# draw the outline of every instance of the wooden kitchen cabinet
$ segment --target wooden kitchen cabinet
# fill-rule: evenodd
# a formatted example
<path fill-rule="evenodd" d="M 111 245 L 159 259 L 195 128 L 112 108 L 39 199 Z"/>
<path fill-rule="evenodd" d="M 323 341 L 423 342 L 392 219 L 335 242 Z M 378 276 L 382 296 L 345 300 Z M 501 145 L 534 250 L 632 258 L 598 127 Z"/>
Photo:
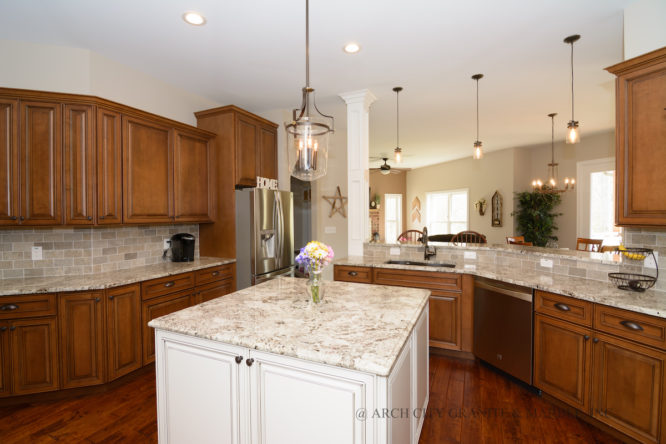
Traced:
<path fill-rule="evenodd" d="M 59 102 L 20 100 L 20 163 L 20 223 L 27 225 L 55 225 L 62 224 L 62 106 Z"/>
<path fill-rule="evenodd" d="M 94 225 L 95 181 L 95 159 L 94 114 L 92 105 L 78 104 L 64 104 L 64 145 L 63 150 L 65 205 L 65 225 Z"/>
<path fill-rule="evenodd" d="M 127 285 L 106 290 L 106 308 L 107 346 L 107 365 L 108 379 L 112 380 L 131 372 L 141 367 L 142 363 L 141 293 L 139 284 Z"/>
<path fill-rule="evenodd" d="M 69 388 L 100 384 L 105 381 L 105 370 L 104 366 L 105 358 L 104 299 L 104 292 L 79 292 L 60 294 L 58 298 L 58 316 L 60 328 L 59 341 L 62 388 Z"/>
<path fill-rule="evenodd" d="M 537 313 L 535 317 L 534 338 L 534 359 L 533 382 L 535 386 L 552 396 L 584 412 L 589 413 L 590 401 L 590 379 L 592 364 L 592 343 L 590 339 L 593 334 L 591 329 L 572 324 L 558 319 L 554 319 Z"/>
<path fill-rule="evenodd" d="M 127 116 L 123 116 L 122 144 L 123 154 L 123 223 L 167 223 L 172 221 L 173 215 L 173 146 L 172 129 L 165 125 L 142 118 Z"/>
<path fill-rule="evenodd" d="M 59 371 L 57 337 L 57 322 L 55 316 L 41 318 L 30 318 L 18 319 L 9 321 L 9 329 L 11 356 L 11 363 L 12 395 L 19 395 L 57 390 L 59 386 Z"/>
<path fill-rule="evenodd" d="M 122 136 L 121 113 L 102 107 L 97 107 L 97 132 L 96 160 L 97 172 L 96 177 L 97 199 L 96 211 L 97 215 L 97 224 L 101 225 L 122 223 L 122 207 L 123 203 L 122 196 Z"/>
<path fill-rule="evenodd" d="M 174 139 L 174 214 L 176 222 L 210 222 L 213 214 L 213 194 L 214 190 L 211 173 L 212 165 L 211 159 L 212 153 L 212 146 L 210 138 L 176 129 Z"/>
<path fill-rule="evenodd" d="M 15 225 L 19 223 L 19 103 L 18 99 L 0 97 L 0 225 Z"/>
<path fill-rule="evenodd" d="M 235 151 L 236 155 L 235 171 L 236 183 L 237 186 L 256 186 L 257 167 L 259 164 L 260 153 L 257 152 L 258 144 L 258 136 L 259 124 L 252 119 L 241 116 L 237 117 L 236 126 L 236 147 Z"/>
<path fill-rule="evenodd" d="M 229 279 L 211 283 L 196 287 L 195 292 L 193 295 L 194 298 L 193 305 L 199 304 L 231 293 L 234 291 L 234 285 L 233 280 Z"/>
<path fill-rule="evenodd" d="M 666 91 L 666 47 L 606 68 L 606 70 L 617 76 L 616 83 L 616 224 L 622 226 L 666 226 L 666 188 L 655 185 L 666 182 Z"/>
<path fill-rule="evenodd" d="M 257 176 L 274 179 L 278 178 L 277 142 L 277 131 L 275 127 L 264 124 L 261 124 L 259 128 L 259 135 L 258 160 L 259 163 Z"/>
<path fill-rule="evenodd" d="M 666 424 L 662 404 L 666 398 L 665 371 L 666 353 L 603 334 L 596 334 L 594 348 L 594 370 L 592 398 L 592 415 L 600 421 L 642 442 L 664 442 L 666 438 Z"/>
<path fill-rule="evenodd" d="M 155 338 L 154 329 L 147 325 L 151 320 L 186 308 L 192 305 L 193 295 L 191 289 L 179 292 L 165 295 L 151 299 L 142 303 L 142 326 L 143 348 L 142 365 L 147 365 L 155 360 Z"/>
<path fill-rule="evenodd" d="M 11 354 L 9 349 L 10 345 L 9 334 L 9 322 L 5 321 L 0 321 L 0 398 L 8 396 L 11 394 Z"/>
<path fill-rule="evenodd" d="M 373 283 L 372 267 L 342 266 L 344 265 L 334 265 L 334 280 L 341 281 L 363 283 Z"/>
<path fill-rule="evenodd" d="M 429 299 L 430 327 L 430 345 L 441 348 L 457 350 L 461 350 L 461 316 L 460 293 L 433 291 Z"/>

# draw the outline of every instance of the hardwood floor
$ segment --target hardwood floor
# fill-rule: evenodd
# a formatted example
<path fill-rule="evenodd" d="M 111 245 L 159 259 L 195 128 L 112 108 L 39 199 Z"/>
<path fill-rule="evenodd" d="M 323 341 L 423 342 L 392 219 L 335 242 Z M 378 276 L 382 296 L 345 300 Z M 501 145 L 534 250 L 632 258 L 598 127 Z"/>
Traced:
<path fill-rule="evenodd" d="M 420 444 L 459 443 L 541 442 L 546 443 L 612 443 L 619 442 L 609 435 L 554 406 L 526 388 L 474 361 L 431 355 L 429 412 L 424 424 Z M 73 399 L 0 407 L 0 443 L 157 443 L 155 380 L 154 371 L 149 371 L 126 383 L 101 394 L 89 395 Z"/>

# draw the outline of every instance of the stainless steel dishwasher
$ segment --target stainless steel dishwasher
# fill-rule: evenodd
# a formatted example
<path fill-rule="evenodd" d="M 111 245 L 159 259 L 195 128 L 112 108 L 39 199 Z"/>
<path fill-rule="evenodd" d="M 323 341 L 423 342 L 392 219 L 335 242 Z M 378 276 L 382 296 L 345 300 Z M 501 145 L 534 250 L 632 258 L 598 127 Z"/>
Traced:
<path fill-rule="evenodd" d="M 476 278 L 474 293 L 474 353 L 478 358 L 531 385 L 532 381 L 532 364 L 533 294 L 532 289 L 520 286 L 483 278 Z"/>

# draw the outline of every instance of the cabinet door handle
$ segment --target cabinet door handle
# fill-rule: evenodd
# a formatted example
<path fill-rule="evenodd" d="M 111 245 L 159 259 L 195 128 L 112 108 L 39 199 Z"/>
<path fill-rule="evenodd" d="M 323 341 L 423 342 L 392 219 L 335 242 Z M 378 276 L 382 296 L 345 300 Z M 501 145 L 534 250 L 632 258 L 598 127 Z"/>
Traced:
<path fill-rule="evenodd" d="M 114 296 L 112 295 L 110 295 L 109 298 L 109 300 L 113 300 Z"/>
<path fill-rule="evenodd" d="M 348 275 L 353 277 L 358 275 L 359 274 L 355 271 L 350 271 L 349 270 Z"/>
<path fill-rule="evenodd" d="M 214 276 L 215 277 L 219 275 L 220 274 L 219 271 L 215 271 L 211 273 L 213 277 Z"/>
<path fill-rule="evenodd" d="M 627 320 L 624 320 L 619 323 L 628 329 L 635 331 L 642 331 L 644 330 L 641 325 L 635 322 Z"/>
<path fill-rule="evenodd" d="M 17 328 L 15 326 L 11 326 L 10 329 L 10 331 L 13 331 Z"/>
<path fill-rule="evenodd" d="M 595 344 L 599 342 L 599 339 L 595 337 L 594 339 L 593 337 L 593 343 L 595 343 Z"/>
<path fill-rule="evenodd" d="M 100 298 L 98 297 L 96 297 L 95 300 L 95 302 L 100 302 Z"/>
<path fill-rule="evenodd" d="M 6 304 L 1 306 L 0 305 L 0 310 L 5 311 L 13 311 L 18 309 L 19 307 L 18 305 L 14 304 Z"/>
<path fill-rule="evenodd" d="M 238 364 L 240 364 L 242 362 L 243 358 L 243 356 L 236 356 L 235 358 L 235 362 Z"/>
<path fill-rule="evenodd" d="M 15 216 L 11 216 L 10 219 L 13 220 L 17 220 L 17 217 Z"/>
<path fill-rule="evenodd" d="M 105 217 L 106 216 L 103 215 L 99 216 L 99 219 L 105 219 Z"/>
<path fill-rule="evenodd" d="M 171 287 L 175 285 L 175 282 L 171 281 L 164 283 L 164 287 Z"/>
<path fill-rule="evenodd" d="M 248 358 L 246 361 L 247 366 L 252 366 L 253 362 L 254 364 L 254 359 L 252 358 Z"/>
<path fill-rule="evenodd" d="M 584 335 L 583 337 L 586 341 L 590 339 L 590 336 L 588 335 Z"/>
<path fill-rule="evenodd" d="M 555 303 L 554 306 L 556 308 L 559 310 L 566 312 L 570 311 L 570 307 L 567 305 L 563 303 Z"/>
<path fill-rule="evenodd" d="M 87 220 L 92 221 L 93 217 L 92 219 L 92 216 L 88 216 L 87 219 Z"/>
<path fill-rule="evenodd" d="M 7 330 L 7 327 L 3 326 L 4 327 L 0 327 L 0 332 L 3 332 Z"/>

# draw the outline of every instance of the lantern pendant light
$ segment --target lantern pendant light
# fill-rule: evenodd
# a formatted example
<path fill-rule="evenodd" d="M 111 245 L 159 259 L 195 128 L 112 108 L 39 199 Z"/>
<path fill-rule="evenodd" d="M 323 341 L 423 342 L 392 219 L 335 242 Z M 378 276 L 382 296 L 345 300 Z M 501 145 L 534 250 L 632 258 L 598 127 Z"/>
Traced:
<path fill-rule="evenodd" d="M 571 45 L 571 98 L 572 114 L 571 119 L 568 123 L 567 127 L 567 131 L 566 144 L 575 144 L 580 142 L 579 122 L 574 119 L 574 81 L 573 58 L 573 47 L 574 43 L 580 39 L 580 35 L 572 35 L 565 38 L 564 42 Z"/>
<path fill-rule="evenodd" d="M 306 32 L 305 36 L 306 62 L 306 84 L 302 91 L 302 104 L 300 109 L 293 109 L 293 121 L 284 123 L 287 134 L 287 143 L 289 170 L 292 176 L 304 181 L 314 181 L 324 176 L 327 171 L 328 148 L 329 136 L 334 130 L 334 117 L 321 113 L 316 106 L 314 94 L 314 89 L 310 87 L 309 74 L 309 0 L 306 0 Z"/>
<path fill-rule="evenodd" d="M 402 163 L 402 150 L 399 144 L 399 93 L 404 89 L 401 87 L 394 87 L 393 90 L 396 94 L 396 148 L 394 149 L 395 159 L 395 163 Z"/>
<path fill-rule="evenodd" d="M 474 74 L 471 78 L 476 81 L 476 139 L 474 143 L 474 148 L 473 157 L 476 161 L 483 157 L 483 150 L 482 143 L 479 139 L 479 106 L 478 83 L 481 78 L 483 78 L 483 74 Z"/>

